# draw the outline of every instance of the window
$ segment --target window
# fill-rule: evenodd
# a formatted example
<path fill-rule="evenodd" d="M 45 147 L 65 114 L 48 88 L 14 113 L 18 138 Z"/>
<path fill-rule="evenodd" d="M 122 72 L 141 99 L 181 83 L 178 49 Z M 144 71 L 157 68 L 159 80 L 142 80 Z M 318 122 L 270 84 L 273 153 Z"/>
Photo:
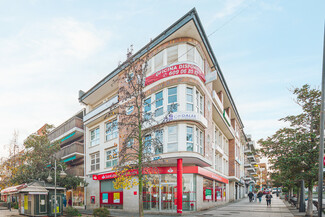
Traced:
<path fill-rule="evenodd" d="M 146 76 L 147 74 L 147 76 L 151 74 L 152 70 L 152 58 L 150 58 L 147 63 Z"/>
<path fill-rule="evenodd" d="M 201 114 L 202 116 L 204 112 L 203 113 L 204 105 L 203 98 L 202 94 L 198 91 L 196 91 L 196 112 Z"/>
<path fill-rule="evenodd" d="M 116 148 L 112 148 L 114 149 L 107 150 L 106 153 L 106 168 L 113 167 L 117 165 L 118 161 L 118 149 Z"/>
<path fill-rule="evenodd" d="M 163 131 L 161 128 L 159 131 L 158 129 L 155 133 L 155 137 L 156 141 L 155 150 L 154 150 L 156 155 L 158 154 L 162 154 L 163 152 Z"/>
<path fill-rule="evenodd" d="M 155 70 L 157 70 L 163 66 L 163 51 L 159 52 L 155 57 L 154 62 L 155 66 Z"/>
<path fill-rule="evenodd" d="M 178 46 L 174 46 L 167 48 L 167 64 L 169 65 L 178 61 Z"/>
<path fill-rule="evenodd" d="M 155 104 L 156 104 L 155 116 L 157 117 L 163 115 L 163 91 L 161 91 L 155 94 L 156 100 Z"/>
<path fill-rule="evenodd" d="M 99 152 L 96 152 L 98 153 L 92 154 L 90 155 L 91 163 L 91 171 L 99 170 L 100 168 L 100 161 Z"/>
<path fill-rule="evenodd" d="M 94 146 L 99 144 L 100 142 L 100 134 L 99 127 L 91 131 L 91 137 L 90 146 Z"/>
<path fill-rule="evenodd" d="M 128 82 L 129 84 L 130 80 L 131 82 L 134 76 L 134 72 L 133 71 L 129 72 L 126 76 L 126 82 Z"/>
<path fill-rule="evenodd" d="M 126 113 L 128 115 L 130 115 L 134 110 L 134 106 L 131 106 L 127 108 Z"/>
<path fill-rule="evenodd" d="M 114 120 L 110 122 L 106 123 L 106 141 L 109 141 L 110 140 L 118 137 L 118 123 L 116 118 L 115 120 Z"/>
<path fill-rule="evenodd" d="M 187 44 L 187 60 L 190 61 L 194 62 L 195 47 L 193 45 Z"/>
<path fill-rule="evenodd" d="M 193 99 L 193 88 L 187 87 L 186 90 L 186 102 L 187 100 L 186 109 L 188 111 L 193 111 L 193 106 L 194 108 L 193 102 L 194 104 Z"/>
<path fill-rule="evenodd" d="M 172 87 L 174 88 L 168 88 L 168 112 L 177 112 L 177 87 Z"/>
<path fill-rule="evenodd" d="M 127 143 L 127 147 L 131 148 L 133 146 L 134 142 L 134 138 L 130 138 Z"/>
<path fill-rule="evenodd" d="M 151 145 L 152 147 L 151 141 L 152 137 L 151 139 L 151 135 L 146 135 L 145 138 L 144 144 L 144 148 L 143 152 L 144 154 L 148 154 L 151 153 Z"/>
<path fill-rule="evenodd" d="M 177 126 L 169 126 L 168 129 L 168 138 L 167 151 L 170 152 L 174 152 L 178 151 L 178 137 Z"/>
<path fill-rule="evenodd" d="M 144 112 L 145 112 L 144 116 L 145 120 L 149 120 L 151 117 L 151 97 L 147 98 L 144 102 Z"/>
<path fill-rule="evenodd" d="M 193 127 L 187 127 L 187 134 L 186 138 L 187 144 L 187 151 L 193 151 Z"/>
<path fill-rule="evenodd" d="M 199 129 L 200 134 L 200 138 L 198 146 L 198 152 L 201 154 L 203 154 L 203 132 L 200 130 Z"/>

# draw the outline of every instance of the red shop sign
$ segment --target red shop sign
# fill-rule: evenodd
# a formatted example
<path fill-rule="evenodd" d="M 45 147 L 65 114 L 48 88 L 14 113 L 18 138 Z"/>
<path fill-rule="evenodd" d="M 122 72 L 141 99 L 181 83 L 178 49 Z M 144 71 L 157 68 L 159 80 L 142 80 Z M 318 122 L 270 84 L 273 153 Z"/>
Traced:
<path fill-rule="evenodd" d="M 183 63 L 184 64 L 179 64 L 170 66 L 163 69 L 147 77 L 146 78 L 145 82 L 145 86 L 149 85 L 161 79 L 168 77 L 177 75 L 188 74 L 198 76 L 204 83 L 205 81 L 205 76 L 204 74 L 199 67 L 193 64 Z"/>

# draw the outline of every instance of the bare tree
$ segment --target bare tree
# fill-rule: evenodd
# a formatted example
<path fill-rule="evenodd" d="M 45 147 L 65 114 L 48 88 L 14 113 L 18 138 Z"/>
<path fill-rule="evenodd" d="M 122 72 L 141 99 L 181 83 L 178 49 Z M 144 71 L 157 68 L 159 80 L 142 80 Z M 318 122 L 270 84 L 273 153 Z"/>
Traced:
<path fill-rule="evenodd" d="M 176 104 L 169 105 L 168 111 L 156 110 L 154 113 L 151 109 L 153 103 L 162 103 L 162 100 L 153 101 L 145 91 L 145 81 L 148 64 L 148 56 L 134 60 L 130 54 L 128 53 L 126 62 L 122 66 L 127 66 L 122 74 L 118 77 L 119 87 L 119 100 L 117 116 L 119 121 L 109 123 L 111 128 L 119 128 L 119 142 L 120 146 L 118 155 L 119 163 L 114 169 L 117 175 L 114 184 L 114 188 L 129 188 L 138 184 L 139 208 L 139 216 L 143 216 L 143 185 L 150 183 L 150 177 L 157 173 L 156 166 L 162 161 L 159 156 L 163 151 L 162 136 L 163 133 L 162 128 L 167 123 L 169 114 L 177 108 Z M 134 177 L 139 178 L 136 182 Z"/>

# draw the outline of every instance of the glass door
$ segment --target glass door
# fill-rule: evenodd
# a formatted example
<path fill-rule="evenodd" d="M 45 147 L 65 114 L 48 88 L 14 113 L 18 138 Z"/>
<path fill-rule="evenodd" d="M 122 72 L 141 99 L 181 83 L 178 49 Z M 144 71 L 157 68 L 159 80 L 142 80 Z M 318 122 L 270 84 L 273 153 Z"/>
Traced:
<path fill-rule="evenodd" d="M 162 183 L 161 186 L 161 209 L 167 211 L 176 211 L 177 207 L 177 190 L 176 183 Z"/>

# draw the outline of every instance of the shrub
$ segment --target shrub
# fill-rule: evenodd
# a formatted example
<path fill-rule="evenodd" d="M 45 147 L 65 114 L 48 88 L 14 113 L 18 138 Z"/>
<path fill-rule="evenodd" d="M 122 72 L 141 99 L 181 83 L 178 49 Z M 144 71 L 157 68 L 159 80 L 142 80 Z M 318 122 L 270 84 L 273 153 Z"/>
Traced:
<path fill-rule="evenodd" d="M 105 207 L 101 207 L 101 208 L 94 209 L 93 214 L 95 217 L 108 217 L 110 215 L 110 211 L 106 208 Z"/>
<path fill-rule="evenodd" d="M 80 212 L 75 208 L 69 206 L 68 208 L 67 206 L 66 213 L 66 214 L 68 217 L 81 216 Z"/>
<path fill-rule="evenodd" d="M 282 192 L 286 193 L 290 191 L 289 190 L 287 187 L 283 187 L 285 188 L 282 188 Z"/>

